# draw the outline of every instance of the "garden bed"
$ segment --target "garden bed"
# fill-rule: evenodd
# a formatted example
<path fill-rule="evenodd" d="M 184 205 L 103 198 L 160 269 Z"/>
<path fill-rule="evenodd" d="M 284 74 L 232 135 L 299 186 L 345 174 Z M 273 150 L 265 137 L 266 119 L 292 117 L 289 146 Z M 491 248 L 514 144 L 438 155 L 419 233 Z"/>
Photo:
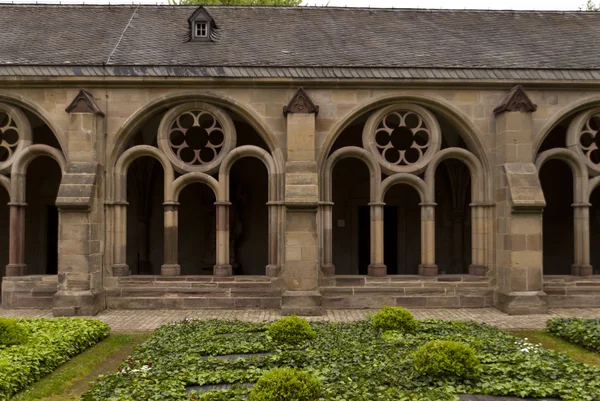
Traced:
<path fill-rule="evenodd" d="M 7 400 L 18 391 L 35 382 L 55 369 L 70 359 L 108 336 L 110 332 L 110 327 L 101 321 L 88 319 L 61 318 L 57 319 L 17 319 L 16 323 L 22 336 L 20 344 L 12 345 L 0 345 L 0 400 Z"/>
<path fill-rule="evenodd" d="M 578 345 L 595 352 L 600 352 L 600 319 L 568 318 L 556 318 L 548 320 L 547 327 L 548 332 L 569 342 Z"/>
<path fill-rule="evenodd" d="M 576 401 L 600 399 L 600 369 L 577 362 L 564 355 L 541 347 L 484 324 L 426 320 L 418 322 L 415 334 L 376 331 L 369 320 L 350 323 L 311 323 L 316 335 L 296 345 L 286 345 L 275 342 L 267 332 L 268 324 L 216 320 L 188 321 L 162 326 L 122 364 L 120 371 L 103 377 L 81 398 L 85 401 L 114 400 L 200 400 L 223 401 L 247 400 L 253 384 L 269 369 L 288 366 L 301 369 L 319 379 L 322 385 L 322 400 L 372 401 L 432 400 L 439 401 L 458 399 L 457 394 L 481 394 L 527 398 L 556 399 Z M 415 351 L 430 340 L 451 340 L 472 346 L 481 364 L 480 374 L 463 380 L 455 376 L 433 377 L 415 370 Z M 217 358 L 221 355 L 247 354 L 235 359 Z M 216 387 L 220 384 L 234 384 L 230 386 Z"/>

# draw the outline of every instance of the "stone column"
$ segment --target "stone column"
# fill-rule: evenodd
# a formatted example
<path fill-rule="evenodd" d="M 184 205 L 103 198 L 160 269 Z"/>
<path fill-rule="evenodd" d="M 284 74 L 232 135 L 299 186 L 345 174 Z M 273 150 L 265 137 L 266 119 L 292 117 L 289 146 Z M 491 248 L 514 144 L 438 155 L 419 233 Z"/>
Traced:
<path fill-rule="evenodd" d="M 469 274 L 477 276 L 486 276 L 487 272 L 487 264 L 485 252 L 486 251 L 487 231 L 488 233 L 487 227 L 488 215 L 487 210 L 491 205 L 483 203 L 470 203 L 471 210 L 472 250 L 472 262 L 469 266 Z"/>
<path fill-rule="evenodd" d="M 281 202 L 275 201 L 271 201 L 267 203 L 268 211 L 268 263 L 266 267 L 266 274 L 270 277 L 278 277 L 280 270 L 278 263 L 279 239 L 278 240 L 279 233 L 278 229 L 279 215 L 279 209 L 281 206 Z"/>
<path fill-rule="evenodd" d="M 179 276 L 181 272 L 181 268 L 178 262 L 178 202 L 163 202 L 164 210 L 164 263 L 161 267 L 161 275 L 166 276 Z"/>
<path fill-rule="evenodd" d="M 55 316 L 85 316 L 94 315 L 106 308 L 105 303 L 102 268 L 104 245 L 104 194 L 103 167 L 101 163 L 104 146 L 103 114 L 97 105 L 92 95 L 81 89 L 71 104 L 66 110 L 69 115 L 67 150 L 69 163 L 63 175 L 56 202 L 59 212 L 58 267 L 58 291 L 54 297 L 53 312 Z"/>
<path fill-rule="evenodd" d="M 230 263 L 230 243 L 229 210 L 232 202 L 215 201 L 216 211 L 217 249 L 216 264 L 214 267 L 213 274 L 219 277 L 226 277 L 232 275 L 232 267 Z"/>
<path fill-rule="evenodd" d="M 335 273 L 335 267 L 333 263 L 333 237 L 332 233 L 333 229 L 333 210 L 334 202 L 320 202 L 320 211 L 322 219 L 322 227 L 323 239 L 322 243 L 323 249 L 323 259 L 321 265 L 321 272 L 324 277 L 332 277 Z"/>
<path fill-rule="evenodd" d="M 420 203 L 421 209 L 421 263 L 418 268 L 419 275 L 426 276 L 436 276 L 438 273 L 438 267 L 435 262 L 435 209 L 436 203 L 432 202 L 425 202 Z"/>
<path fill-rule="evenodd" d="M 124 201 L 118 201 L 112 203 L 114 218 L 114 256 L 113 254 L 114 261 L 112 268 L 112 273 L 114 277 L 118 277 L 127 276 L 131 274 L 129 267 L 126 262 L 127 223 L 127 210 L 128 202 Z"/>
<path fill-rule="evenodd" d="M 370 210 L 370 229 L 371 233 L 370 240 L 370 252 L 371 256 L 370 263 L 368 267 L 368 275 L 370 276 L 381 277 L 387 275 L 387 269 L 384 260 L 384 209 L 385 203 L 381 202 L 369 202 Z"/>
<path fill-rule="evenodd" d="M 26 266 L 24 258 L 25 254 L 25 247 L 24 243 L 25 235 L 25 212 L 27 204 L 23 202 L 9 202 L 10 212 L 9 243 L 9 262 L 6 268 L 5 276 L 22 276 L 26 275 L 27 266 Z"/>
<path fill-rule="evenodd" d="M 589 209 L 592 204 L 586 203 L 575 203 L 572 205 L 574 214 L 574 238 L 575 260 L 572 266 L 572 275 L 581 276 L 591 276 L 593 273 L 593 268 L 590 262 L 590 244 L 589 221 Z"/>
<path fill-rule="evenodd" d="M 284 114 L 287 124 L 287 158 L 285 175 L 285 205 L 286 209 L 285 244 L 285 264 L 280 275 L 282 279 L 285 291 L 282 298 L 282 314 L 320 315 L 321 296 L 319 289 L 319 245 L 317 217 L 319 201 L 315 146 L 315 123 L 318 107 L 314 105 L 306 93 L 300 88 L 292 98 L 288 106 L 284 107 Z"/>
<path fill-rule="evenodd" d="M 547 313 L 548 307 L 547 296 L 543 290 L 542 223 L 542 213 L 545 202 L 533 156 L 532 141 L 533 113 L 537 108 L 527 96 L 522 87 L 518 86 L 511 90 L 495 110 L 496 118 L 496 141 L 497 147 L 496 186 L 497 222 L 496 251 L 497 281 L 496 306 L 501 310 L 512 315 Z"/>

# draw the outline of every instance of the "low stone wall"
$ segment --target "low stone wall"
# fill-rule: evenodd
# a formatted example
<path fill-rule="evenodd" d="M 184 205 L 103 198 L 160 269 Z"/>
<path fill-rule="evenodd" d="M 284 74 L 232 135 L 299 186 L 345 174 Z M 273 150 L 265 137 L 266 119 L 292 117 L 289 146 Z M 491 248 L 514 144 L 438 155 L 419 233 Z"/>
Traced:
<path fill-rule="evenodd" d="M 2 277 L 2 306 L 7 309 L 40 308 L 53 308 L 53 298 L 57 291 L 58 283 L 58 275 L 31 275 L 29 276 L 24 276 Z"/>
<path fill-rule="evenodd" d="M 191 276 L 168 277 L 162 276 L 143 276 L 118 277 L 107 280 L 106 295 L 107 307 L 113 309 L 258 309 L 279 309 L 281 305 L 282 287 L 279 279 L 261 276 L 235 276 L 231 277 Z"/>
<path fill-rule="evenodd" d="M 383 277 L 353 276 L 337 276 L 321 280 L 322 307 L 329 309 L 372 309 L 379 308 L 386 305 L 391 306 L 400 306 L 414 308 L 479 308 L 493 306 L 494 288 L 491 284 L 491 278 L 467 275 L 442 275 L 431 277 L 411 275 L 398 275 Z"/>
<path fill-rule="evenodd" d="M 586 307 L 600 307 L 600 275 L 588 277 L 570 276 L 571 275 L 559 276 L 546 275 L 544 278 L 544 285 L 543 290 L 548 296 L 549 307 L 575 308 Z"/>

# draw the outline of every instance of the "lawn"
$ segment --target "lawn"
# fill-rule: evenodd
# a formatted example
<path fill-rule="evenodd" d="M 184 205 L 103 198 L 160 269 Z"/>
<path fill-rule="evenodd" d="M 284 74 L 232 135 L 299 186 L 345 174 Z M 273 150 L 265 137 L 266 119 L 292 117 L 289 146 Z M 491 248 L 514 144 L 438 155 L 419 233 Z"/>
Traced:
<path fill-rule="evenodd" d="M 196 321 L 190 320 L 162 326 L 122 364 L 119 371 L 102 377 L 82 397 L 83 401 L 166 400 L 183 400 L 240 401 L 248 399 L 252 386 L 269 370 L 286 366 L 300 369 L 318 379 L 321 384 L 320 400 L 335 401 L 435 400 L 440 401 L 456 399 L 455 394 L 482 394 L 581 401 L 600 399 L 600 368 L 575 361 L 566 355 L 515 337 L 506 332 L 484 324 L 428 320 L 418 321 L 414 333 L 375 330 L 370 319 L 351 323 L 310 323 L 316 336 L 293 345 L 276 341 L 268 330 L 271 324 L 215 320 Z M 472 347 L 480 364 L 477 373 L 465 378 L 452 375 L 437 375 L 420 371 L 415 365 L 416 351 L 431 340 L 451 340 Z"/>
<path fill-rule="evenodd" d="M 7 400 L 18 391 L 27 387 L 53 371 L 70 359 L 107 337 L 110 332 L 110 326 L 98 320 L 65 318 L 53 319 L 11 319 L 1 318 L 0 323 L 0 400 Z"/>

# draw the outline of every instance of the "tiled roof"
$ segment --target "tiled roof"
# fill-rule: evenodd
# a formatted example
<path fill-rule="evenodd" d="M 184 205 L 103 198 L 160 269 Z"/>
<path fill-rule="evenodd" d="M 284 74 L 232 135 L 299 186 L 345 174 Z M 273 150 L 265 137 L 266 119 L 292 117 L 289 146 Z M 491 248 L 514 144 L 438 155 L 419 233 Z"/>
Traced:
<path fill-rule="evenodd" d="M 469 79 L 517 79 L 535 75 L 534 79 L 560 79 L 563 73 L 555 70 L 566 70 L 564 79 L 597 79 L 600 68 L 600 12 L 473 11 L 294 7 L 205 7 L 219 28 L 218 40 L 211 42 L 190 42 L 187 18 L 198 8 L 186 6 L 118 6 L 0 5 L 0 75 L 42 75 L 187 76 L 304 77 L 361 78 L 402 78 L 417 77 Z M 468 70 L 487 71 L 472 78 Z"/>

